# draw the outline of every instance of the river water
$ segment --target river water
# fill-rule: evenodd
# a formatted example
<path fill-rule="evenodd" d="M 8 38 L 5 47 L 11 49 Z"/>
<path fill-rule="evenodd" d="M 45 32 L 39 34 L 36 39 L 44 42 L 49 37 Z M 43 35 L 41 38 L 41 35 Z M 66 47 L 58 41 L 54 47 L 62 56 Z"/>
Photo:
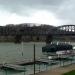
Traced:
<path fill-rule="evenodd" d="M 31 42 L 27 43 L 23 43 L 19 44 L 11 43 L 0 43 L 0 63 L 15 63 L 17 61 L 21 61 L 25 59 L 30 59 L 28 60 L 33 59 L 34 43 L 35 45 L 36 54 L 36 58 L 38 58 L 43 57 L 42 50 L 42 46 L 46 45 L 45 44 L 44 42 L 37 42 L 39 43 L 35 42 Z M 33 67 L 33 65 L 29 66 L 25 66 L 28 73 L 27 74 L 33 73 L 32 69 Z M 6 74 L 9 75 L 24 75 L 23 71 L 22 73 L 15 73 L 17 74 L 13 73 L 10 72 Z M 4 75 L 7 73 L 4 71 L 0 71 L 0 75 Z"/>
<path fill-rule="evenodd" d="M 30 42 L 28 43 L 23 43 L 19 44 L 11 43 L 0 43 L 0 63 L 15 63 L 17 61 L 21 61 L 25 59 L 33 59 L 34 44 L 35 44 L 36 58 L 44 58 L 44 56 L 42 52 L 42 47 L 46 45 L 45 44 L 44 42 Z M 33 73 L 34 69 L 33 65 L 28 65 L 23 67 L 25 67 L 25 72 L 12 72 L 8 71 L 0 70 L 0 75 L 27 75 L 35 73 L 34 72 Z M 42 64 L 40 66 L 36 64 L 36 72 L 39 72 L 40 70 L 43 71 L 51 68 L 51 66 L 49 66 Z M 55 67 L 60 66 L 60 64 L 58 65 L 52 66 Z M 75 45 L 75 43 L 70 43 L 74 45 Z M 71 61 L 68 62 L 71 63 Z"/>
<path fill-rule="evenodd" d="M 0 63 L 10 62 L 14 62 L 20 60 L 24 59 L 22 58 L 27 59 L 32 59 L 33 57 L 33 55 L 34 43 L 32 42 L 28 43 L 19 44 L 11 43 L 0 43 Z M 36 55 L 36 59 L 38 56 L 38 58 L 42 56 L 42 46 L 46 45 L 45 44 L 45 43 L 40 42 L 42 43 L 35 43 Z"/>

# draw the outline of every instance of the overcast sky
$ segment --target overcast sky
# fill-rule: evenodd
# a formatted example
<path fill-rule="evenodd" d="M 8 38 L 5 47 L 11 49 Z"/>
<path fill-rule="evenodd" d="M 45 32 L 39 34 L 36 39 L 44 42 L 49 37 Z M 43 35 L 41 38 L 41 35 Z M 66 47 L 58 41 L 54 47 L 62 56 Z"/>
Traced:
<path fill-rule="evenodd" d="M 12 24 L 25 23 L 37 23 L 48 24 L 56 26 L 56 25 L 69 24 L 75 24 L 75 0 L 0 0 L 0 25 Z"/>

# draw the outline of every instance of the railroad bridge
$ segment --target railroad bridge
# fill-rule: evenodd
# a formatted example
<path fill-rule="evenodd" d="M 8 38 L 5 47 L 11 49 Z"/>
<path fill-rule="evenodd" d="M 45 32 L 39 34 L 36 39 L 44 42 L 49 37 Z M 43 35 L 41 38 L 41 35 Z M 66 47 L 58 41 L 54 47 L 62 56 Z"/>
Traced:
<path fill-rule="evenodd" d="M 75 25 L 63 25 L 61 26 L 56 27 L 58 28 L 58 29 L 70 32 L 75 32 Z"/>
<path fill-rule="evenodd" d="M 57 30 L 55 32 L 56 34 L 61 35 L 61 34 L 64 35 L 74 35 L 75 37 L 75 25 L 64 25 L 56 27 Z"/>
<path fill-rule="evenodd" d="M 61 25 L 63 26 L 59 26 L 53 29 L 53 33 L 51 33 L 54 37 L 60 39 L 60 37 L 63 41 L 63 39 L 69 41 L 73 40 L 74 42 L 75 40 L 75 25 Z"/>

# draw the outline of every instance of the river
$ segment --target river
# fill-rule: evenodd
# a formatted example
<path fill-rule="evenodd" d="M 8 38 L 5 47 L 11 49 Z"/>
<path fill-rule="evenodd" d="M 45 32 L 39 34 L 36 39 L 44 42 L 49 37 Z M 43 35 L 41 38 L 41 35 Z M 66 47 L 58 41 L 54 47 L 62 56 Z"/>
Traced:
<path fill-rule="evenodd" d="M 34 43 L 35 45 L 35 50 L 36 58 L 40 58 L 44 57 L 43 53 L 42 52 L 42 47 L 46 45 L 45 44 L 44 42 L 30 42 L 26 43 L 17 44 L 13 43 L 0 43 L 0 63 L 15 63 L 17 61 L 21 61 L 25 59 L 33 59 L 33 54 L 34 52 L 33 53 L 34 49 Z M 33 70 L 33 65 L 28 65 L 30 66 L 24 66 L 26 71 L 27 72 L 14 72 L 6 71 L 8 72 L 1 70 L 0 71 L 0 75 L 26 75 L 33 74 L 34 68 Z M 46 68 L 50 69 L 52 67 L 50 66 L 44 65 L 40 65 L 40 68 L 39 65 L 36 65 L 36 72 L 39 72 L 39 67 L 41 71 L 48 69 Z M 75 45 L 75 43 L 72 43 L 70 44 Z M 55 67 L 59 66 L 57 65 L 53 66 Z M 59 65 L 60 66 L 60 63 Z"/>

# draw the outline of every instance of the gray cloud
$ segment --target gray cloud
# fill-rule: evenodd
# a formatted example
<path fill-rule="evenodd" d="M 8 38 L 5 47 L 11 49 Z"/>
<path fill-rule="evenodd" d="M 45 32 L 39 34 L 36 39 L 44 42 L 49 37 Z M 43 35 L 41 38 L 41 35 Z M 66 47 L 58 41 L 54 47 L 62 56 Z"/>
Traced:
<path fill-rule="evenodd" d="M 51 12 L 56 15 L 57 18 L 62 20 L 63 24 L 66 23 L 66 24 L 69 23 L 74 23 L 75 24 L 74 20 L 75 18 L 75 1 L 73 0 L 0 0 L 0 9 L 5 10 L 11 13 L 15 13 L 19 15 L 22 15 L 29 16 L 34 12 L 37 10 L 46 10 L 50 12 Z"/>
<path fill-rule="evenodd" d="M 75 0 L 66 0 L 58 9 L 56 12 L 57 15 L 59 19 L 65 20 L 63 21 L 67 23 L 65 24 L 75 24 L 75 20 L 74 22 L 75 18 Z"/>
<path fill-rule="evenodd" d="M 14 6 L 21 5 L 29 6 L 32 5 L 58 5 L 64 1 L 66 0 L 0 0 L 0 4 L 5 5 L 3 4 L 7 5 L 11 5 L 9 6 L 16 5 Z"/>
<path fill-rule="evenodd" d="M 43 9 L 51 11 L 52 10 L 56 10 L 57 9 L 59 5 L 63 3 L 63 0 L 59 1 L 61 0 L 0 0 L 1 9 L 2 7 L 3 9 L 8 11 L 11 12 L 19 14 L 26 14 L 31 12 L 35 12 L 31 10 L 34 10 L 39 9 L 43 10 Z"/>

